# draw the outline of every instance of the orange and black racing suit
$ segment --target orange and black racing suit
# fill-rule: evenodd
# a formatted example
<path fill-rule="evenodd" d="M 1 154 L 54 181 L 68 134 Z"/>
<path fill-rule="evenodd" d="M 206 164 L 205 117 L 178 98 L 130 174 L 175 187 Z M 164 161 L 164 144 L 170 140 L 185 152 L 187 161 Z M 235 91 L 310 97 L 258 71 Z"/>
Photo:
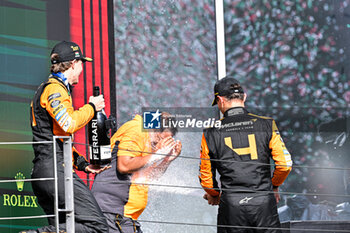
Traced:
<path fill-rule="evenodd" d="M 216 170 L 220 173 L 221 193 L 218 217 L 218 225 L 244 226 L 242 228 L 222 227 L 218 226 L 218 232 L 222 233 L 231 232 L 260 232 L 245 228 L 250 226 L 255 227 L 280 227 L 276 201 L 272 192 L 273 186 L 280 186 L 289 174 L 292 164 L 291 157 L 280 135 L 275 122 L 272 118 L 258 116 L 250 113 L 245 108 L 239 107 L 229 109 L 225 112 L 224 117 L 221 121 L 221 127 L 204 129 L 201 145 L 200 183 L 207 193 L 213 196 L 220 195 L 218 184 L 215 178 Z M 275 169 L 271 178 L 270 161 L 271 157 L 275 162 Z M 280 231 L 262 229 L 261 232 L 278 232 Z"/>
<path fill-rule="evenodd" d="M 63 80 L 64 76 L 57 77 L 56 74 L 51 74 L 47 82 L 41 84 L 35 94 L 31 104 L 31 124 L 33 136 L 33 142 L 52 141 L 54 136 L 72 136 L 74 132 L 85 126 L 93 117 L 95 113 L 95 108 L 93 104 L 87 104 L 75 111 L 72 104 L 72 100 L 70 92 L 71 88 L 67 82 Z M 75 225 L 76 232 L 108 232 L 107 224 L 97 203 L 90 190 L 74 172 L 74 185 Z M 48 178 L 54 177 L 53 150 L 53 143 L 45 143 L 43 144 L 33 144 L 35 156 L 33 161 L 34 165 L 32 172 L 32 178 Z M 46 214 L 54 214 L 54 181 L 37 181 L 32 183 L 33 190 L 38 199 L 38 201 Z M 64 210 L 64 175 L 63 142 L 58 140 L 56 143 L 57 155 L 58 186 L 59 202 L 59 208 Z M 75 167 L 79 170 L 84 171 L 88 163 L 83 156 L 81 156 L 73 146 L 73 162 Z M 46 232 L 55 231 L 54 226 L 54 218 L 48 218 L 50 226 L 37 229 L 41 232 Z M 65 216 L 60 216 L 60 230 L 65 229 Z"/>

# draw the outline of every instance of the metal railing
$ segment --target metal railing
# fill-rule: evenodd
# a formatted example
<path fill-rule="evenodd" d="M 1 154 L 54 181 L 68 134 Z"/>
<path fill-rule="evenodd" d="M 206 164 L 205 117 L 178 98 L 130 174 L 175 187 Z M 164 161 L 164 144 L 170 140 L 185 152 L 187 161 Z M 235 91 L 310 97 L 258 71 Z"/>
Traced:
<path fill-rule="evenodd" d="M 56 233 L 59 233 L 59 212 L 66 212 L 66 231 L 69 233 L 75 233 L 74 203 L 73 181 L 72 160 L 72 140 L 70 136 L 53 136 L 53 141 L 29 142 L 0 142 L 0 145 L 13 145 L 36 144 L 53 144 L 54 172 L 54 177 L 52 178 L 19 179 L 11 180 L 0 180 L 0 183 L 20 182 L 47 181 L 54 181 L 54 198 L 54 214 L 50 215 L 25 216 L 17 217 L 0 217 L 0 220 L 8 220 L 31 219 L 46 218 L 55 217 L 55 223 Z M 58 140 L 62 140 L 63 144 L 64 170 L 65 204 L 65 209 L 59 209 L 58 194 L 58 187 L 57 156 L 57 145 L 55 142 Z"/>
<path fill-rule="evenodd" d="M 0 183 L 24 181 L 24 182 L 33 181 L 48 181 L 55 180 L 55 190 L 54 215 L 22 216 L 24 217 L 0 217 L 0 220 L 29 219 L 51 217 L 55 217 L 55 222 L 56 232 L 59 233 L 59 212 L 66 212 L 66 231 L 70 233 L 75 233 L 74 201 L 73 184 L 72 161 L 72 144 L 71 137 L 67 136 L 55 136 L 52 141 L 38 142 L 34 143 L 24 142 L 0 142 L 0 145 L 11 144 L 28 144 L 49 143 L 53 143 L 54 152 L 53 150 L 54 158 L 54 178 L 25 179 L 21 180 L 0 180 Z M 65 209 L 60 209 L 58 203 L 58 183 L 57 160 L 57 155 L 56 140 L 63 140 L 64 172 L 65 198 Z M 213 227 L 259 229 L 271 229 L 290 230 L 286 228 L 274 228 L 264 227 L 260 228 L 255 227 L 229 226 L 230 225 L 221 226 L 213 224 L 193 223 L 189 223 L 173 221 L 145 220 L 138 220 L 141 222 L 152 224 L 184 225 L 193 226 Z M 167 188 L 198 189 L 203 189 L 200 187 L 180 185 L 145 183 L 132 182 L 136 184 L 152 186 L 157 186 Z M 311 195 L 345 197 L 350 197 L 349 195 L 339 194 L 302 193 L 290 192 L 280 192 L 281 194 L 290 195 Z M 321 167 L 313 166 L 293 165 L 292 167 L 315 169 L 338 170 L 349 170 L 350 168 L 346 167 Z M 325 229 L 294 229 L 292 230 L 301 231 L 306 230 L 320 232 L 326 232 L 331 230 Z M 202 160 L 204 159 L 181 155 L 180 154 L 179 158 L 195 160 Z M 349 230 L 337 230 L 335 229 L 331 232 L 350 232 Z M 232 161 L 220 160 L 220 162 L 234 162 Z M 74 143 L 77 144 L 88 146 L 88 144 Z M 135 150 L 123 149 L 132 152 Z M 267 166 L 271 166 L 271 164 L 263 164 Z M 141 153 L 147 153 L 142 151 L 137 151 Z M 164 153 L 159 155 L 167 156 Z M 101 181 L 105 183 L 109 181 Z M 267 194 L 272 192 L 264 192 Z"/>
<path fill-rule="evenodd" d="M 63 148 L 64 166 L 64 170 L 65 202 L 65 209 L 59 209 L 58 200 L 58 185 L 57 162 L 57 147 L 55 143 L 53 143 L 54 163 L 54 168 L 55 190 L 55 219 L 56 233 L 59 233 L 59 212 L 66 212 L 66 231 L 69 233 L 75 233 L 75 226 L 74 221 L 75 223 L 74 210 L 74 202 L 73 181 L 73 177 L 72 166 L 73 168 L 72 159 L 72 141 L 70 136 L 54 136 L 53 139 L 54 142 L 58 139 L 63 139 Z"/>

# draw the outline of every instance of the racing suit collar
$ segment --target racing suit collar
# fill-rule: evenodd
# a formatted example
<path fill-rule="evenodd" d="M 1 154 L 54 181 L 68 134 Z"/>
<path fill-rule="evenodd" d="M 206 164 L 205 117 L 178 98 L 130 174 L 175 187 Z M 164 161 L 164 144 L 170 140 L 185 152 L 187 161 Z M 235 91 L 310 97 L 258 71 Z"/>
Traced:
<path fill-rule="evenodd" d="M 64 75 L 63 73 L 59 72 L 57 73 L 51 73 L 51 75 L 54 79 L 55 78 L 61 82 L 65 85 L 67 89 L 69 94 L 70 94 L 73 86 L 69 84 L 69 83 L 67 79 Z"/>
<path fill-rule="evenodd" d="M 224 113 L 224 117 L 228 117 L 237 115 L 246 114 L 249 112 L 243 107 L 234 107 L 229 109 Z"/>

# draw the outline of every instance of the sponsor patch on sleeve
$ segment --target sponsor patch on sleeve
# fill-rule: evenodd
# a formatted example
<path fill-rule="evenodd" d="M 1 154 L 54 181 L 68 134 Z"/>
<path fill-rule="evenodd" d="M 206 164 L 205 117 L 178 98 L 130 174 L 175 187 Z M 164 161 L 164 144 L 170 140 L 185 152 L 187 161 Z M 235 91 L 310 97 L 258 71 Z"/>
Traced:
<path fill-rule="evenodd" d="M 59 121 L 60 119 L 64 114 L 65 112 L 66 114 L 67 109 L 65 108 L 63 109 L 57 113 L 57 115 L 55 117 L 56 121 Z"/>
<path fill-rule="evenodd" d="M 59 93 L 53 93 L 55 94 L 51 94 L 48 98 L 48 102 L 49 102 L 54 99 L 61 97 L 61 94 Z"/>
<path fill-rule="evenodd" d="M 54 108 L 58 106 L 61 102 L 60 100 L 55 100 L 51 102 L 51 107 Z"/>
<path fill-rule="evenodd" d="M 54 108 L 53 115 L 57 115 L 56 114 L 59 110 L 63 108 L 63 105 L 62 104 L 60 105 L 55 109 Z"/>
<path fill-rule="evenodd" d="M 286 162 L 287 161 L 291 161 L 291 155 L 285 155 Z"/>
<path fill-rule="evenodd" d="M 65 113 L 58 122 L 58 124 L 62 127 L 65 121 L 68 117 L 69 116 L 68 113 Z"/>
<path fill-rule="evenodd" d="M 72 121 L 72 119 L 73 118 L 69 117 L 64 124 L 62 128 L 65 132 L 68 130 L 71 125 Z"/>
<path fill-rule="evenodd" d="M 285 149 L 283 151 L 284 155 L 290 155 L 289 151 Z"/>

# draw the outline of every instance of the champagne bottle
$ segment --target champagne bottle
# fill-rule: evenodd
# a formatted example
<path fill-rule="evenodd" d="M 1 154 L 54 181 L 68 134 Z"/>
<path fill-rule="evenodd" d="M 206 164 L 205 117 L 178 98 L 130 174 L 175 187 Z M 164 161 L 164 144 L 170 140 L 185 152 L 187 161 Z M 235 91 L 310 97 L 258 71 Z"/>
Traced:
<path fill-rule="evenodd" d="M 90 156 L 90 163 L 97 165 L 105 164 L 111 161 L 111 157 L 110 138 L 105 123 L 107 119 L 106 115 L 103 109 L 97 112 L 91 121 L 89 122 L 88 127 Z M 97 86 L 93 86 L 93 96 L 100 96 L 100 88 Z"/>

